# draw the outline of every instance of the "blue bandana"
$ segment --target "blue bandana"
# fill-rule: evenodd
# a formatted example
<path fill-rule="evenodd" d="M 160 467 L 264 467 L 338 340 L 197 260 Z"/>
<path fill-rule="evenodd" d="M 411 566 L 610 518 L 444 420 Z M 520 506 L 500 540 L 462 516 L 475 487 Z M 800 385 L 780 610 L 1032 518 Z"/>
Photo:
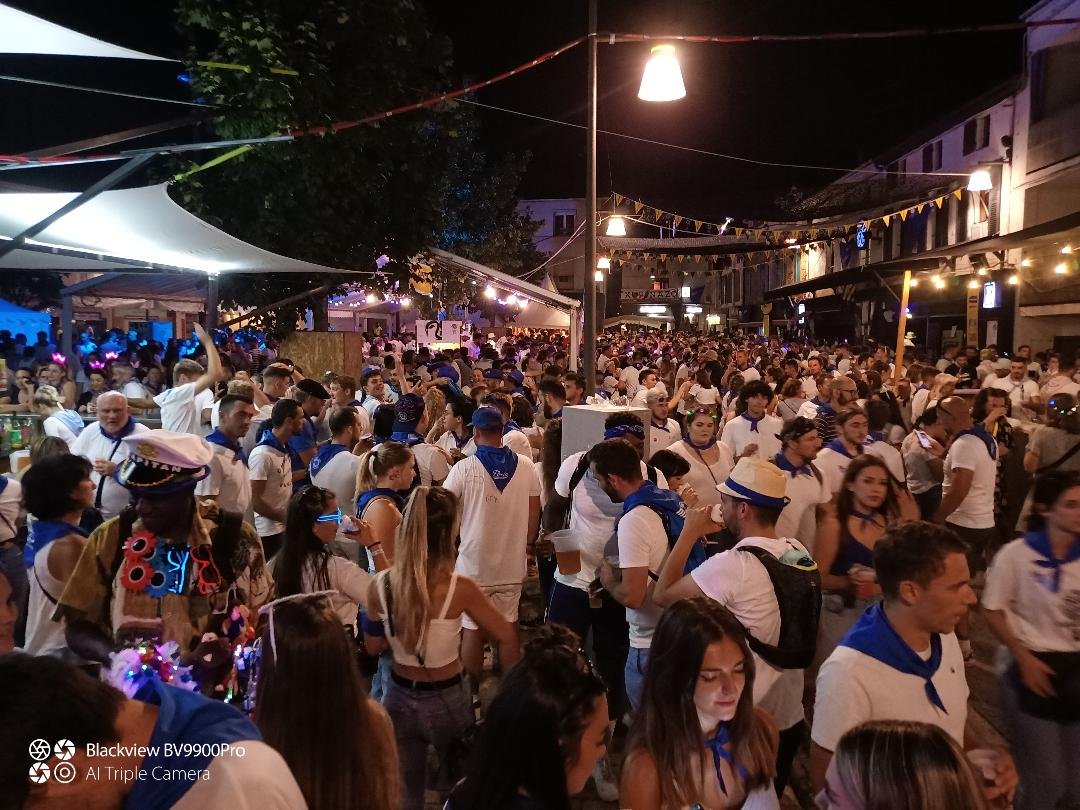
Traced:
<path fill-rule="evenodd" d="M 27 542 L 23 549 L 24 562 L 27 567 L 33 566 L 36 554 L 55 540 L 73 534 L 88 538 L 89 534 L 79 526 L 56 520 L 37 520 L 31 524 Z"/>
<path fill-rule="evenodd" d="M 836 411 L 827 403 L 820 403 L 818 406 L 818 411 L 819 415 L 823 415 L 828 416 L 836 414 Z"/>
<path fill-rule="evenodd" d="M 982 424 L 978 424 L 971 428 L 959 431 L 955 435 L 954 439 L 964 435 L 972 435 L 980 439 L 984 444 L 992 460 L 997 460 L 998 454 L 998 449 L 996 441 L 986 430 Z"/>
<path fill-rule="evenodd" d="M 698 452 L 699 456 L 701 451 L 706 450 L 714 446 L 718 441 L 717 436 L 713 435 L 706 444 L 700 445 L 694 443 L 688 436 L 682 440 L 690 447 Z"/>
<path fill-rule="evenodd" d="M 1033 550 L 1044 557 L 1034 563 L 1039 568 L 1049 570 L 1049 578 L 1045 585 L 1052 593 L 1058 593 L 1060 588 L 1061 567 L 1080 558 L 1080 536 L 1077 537 L 1067 551 L 1064 560 L 1054 557 L 1050 544 L 1048 534 L 1045 528 L 1041 530 L 1029 532 L 1024 535 L 1024 542 Z"/>
<path fill-rule="evenodd" d="M 424 442 L 424 437 L 410 431 L 396 431 L 390 434 L 390 440 L 402 443 L 409 447 L 411 447 Z"/>
<path fill-rule="evenodd" d="M 224 447 L 231 450 L 235 453 L 236 458 L 247 467 L 248 461 L 247 457 L 239 443 L 232 440 L 223 434 L 219 429 L 215 429 L 206 438 L 206 442 Z"/>
<path fill-rule="evenodd" d="M 513 430 L 521 430 L 520 426 L 514 421 L 510 419 L 505 425 L 503 431 L 503 435 L 507 434 Z"/>
<path fill-rule="evenodd" d="M 467 433 L 463 436 L 459 436 L 454 431 L 447 431 L 451 436 L 456 446 L 459 450 L 472 439 L 471 433 Z"/>
<path fill-rule="evenodd" d="M 828 443 L 826 447 L 850 459 L 854 459 L 856 456 L 849 453 L 846 447 L 843 443 L 841 439 L 838 437 Z M 860 446 L 857 455 L 862 453 L 862 449 Z"/>
<path fill-rule="evenodd" d="M 359 518 L 368 504 L 373 500 L 379 497 L 387 498 L 391 500 L 400 511 L 404 509 L 405 503 L 405 499 L 398 491 L 382 487 L 377 487 L 366 491 L 359 494 L 357 498 L 356 511 L 356 516 Z"/>
<path fill-rule="evenodd" d="M 320 446 L 317 450 L 315 455 L 310 462 L 310 473 L 314 477 L 320 470 L 324 466 L 332 459 L 340 453 L 348 451 L 350 449 L 344 445 L 330 443 Z"/>
<path fill-rule="evenodd" d="M 629 435 L 644 441 L 645 436 L 644 428 L 639 425 L 619 425 L 605 430 L 603 437 L 606 440 L 614 438 L 620 438 Z"/>
<path fill-rule="evenodd" d="M 653 429 L 661 430 L 666 433 L 670 433 L 670 430 L 666 421 L 664 423 L 658 424 L 654 421 L 651 421 L 650 424 Z"/>
<path fill-rule="evenodd" d="M 748 415 L 748 412 L 742 412 L 741 417 L 750 423 L 750 432 L 760 432 L 758 429 L 758 423 L 765 417 L 755 418 Z"/>
<path fill-rule="evenodd" d="M 733 755 L 724 746 L 730 742 L 730 734 L 727 724 L 721 723 L 715 735 L 705 741 L 705 746 L 712 754 L 716 774 L 722 793 L 727 794 L 726 786 L 722 774 L 721 762 L 726 762 L 734 767 Z M 745 779 L 747 774 L 745 768 L 738 766 L 734 769 L 741 778 Z"/>
<path fill-rule="evenodd" d="M 112 434 L 106 431 L 100 424 L 98 425 L 101 435 L 106 438 L 118 443 L 123 438 L 132 433 L 136 424 L 135 420 L 129 416 L 127 422 L 118 433 Z"/>
<path fill-rule="evenodd" d="M 853 508 L 851 511 L 851 516 L 861 520 L 863 527 L 873 523 L 877 523 L 880 518 L 884 524 L 885 522 L 879 510 L 876 510 L 865 514 L 858 511 Z"/>
<path fill-rule="evenodd" d="M 883 442 L 885 441 L 883 432 L 873 431 L 869 431 L 867 438 L 864 442 L 865 447 L 877 442 Z"/>
<path fill-rule="evenodd" d="M 799 467 L 793 466 L 782 451 L 774 457 L 774 464 L 780 469 L 789 472 L 793 479 L 800 474 L 809 476 L 813 476 L 813 471 L 809 463 L 803 465 Z"/>
<path fill-rule="evenodd" d="M 942 658 L 942 644 L 940 634 L 931 634 L 931 657 L 925 661 L 911 649 L 890 624 L 884 612 L 883 603 L 879 602 L 869 607 L 838 644 L 851 648 L 871 657 L 902 673 L 924 678 L 926 695 L 930 702 L 944 712 L 948 713 L 932 681 L 933 676 L 940 666 Z"/>
<path fill-rule="evenodd" d="M 495 447 L 484 445 L 477 445 L 475 456 L 485 467 L 493 482 L 500 492 L 504 491 L 515 473 L 518 463 L 518 456 L 512 449 L 505 447 Z"/>

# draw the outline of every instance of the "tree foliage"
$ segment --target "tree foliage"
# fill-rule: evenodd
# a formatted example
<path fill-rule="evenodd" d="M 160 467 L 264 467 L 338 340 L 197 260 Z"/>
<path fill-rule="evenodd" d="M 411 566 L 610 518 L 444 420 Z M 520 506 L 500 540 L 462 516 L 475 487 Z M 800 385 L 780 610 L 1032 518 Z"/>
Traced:
<path fill-rule="evenodd" d="M 374 124 L 262 146 L 178 184 L 174 191 L 183 206 L 240 238 L 277 253 L 345 270 L 375 271 L 375 258 L 385 254 L 391 261 L 374 281 L 384 288 L 405 293 L 408 283 L 408 258 L 434 244 L 515 271 L 533 259 L 530 225 L 512 212 L 525 159 L 511 156 L 491 160 L 479 149 L 477 121 L 470 105 L 448 102 L 432 108 L 402 114 Z M 309 3 L 276 0 L 179 0 L 178 21 L 191 46 L 189 58 L 250 66 L 250 72 L 194 67 L 191 82 L 195 94 L 216 107 L 212 136 L 224 139 L 257 137 L 353 120 L 435 95 L 451 86 L 450 42 L 429 32 L 423 12 L 410 0 L 315 0 Z M 322 284 L 332 283 L 339 292 L 351 279 L 336 273 L 325 278 L 270 275 L 222 277 L 222 302 L 228 305 L 262 306 Z M 281 332 L 290 330 L 306 302 L 274 312 L 267 325 Z M 433 311 L 454 285 L 439 285 L 434 299 L 416 301 L 422 311 Z M 297 70 L 297 77 L 271 72 L 271 67 Z"/>
<path fill-rule="evenodd" d="M 41 310 L 45 308 L 59 305 L 64 276 L 60 273 L 48 272 L 21 271 L 0 273 L 0 298 L 12 302 L 29 309 Z"/>

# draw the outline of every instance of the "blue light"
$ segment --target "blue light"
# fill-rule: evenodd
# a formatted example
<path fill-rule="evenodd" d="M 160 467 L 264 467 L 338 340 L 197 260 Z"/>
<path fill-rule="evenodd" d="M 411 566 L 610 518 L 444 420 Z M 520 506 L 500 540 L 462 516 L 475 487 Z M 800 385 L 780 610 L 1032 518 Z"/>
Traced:
<path fill-rule="evenodd" d="M 180 82 L 186 84 L 191 84 L 192 78 L 190 72 L 184 72 L 177 75 L 176 79 Z"/>
<path fill-rule="evenodd" d="M 867 226 L 865 221 L 861 221 L 857 224 L 856 231 L 856 247 L 863 250 L 867 244 Z"/>

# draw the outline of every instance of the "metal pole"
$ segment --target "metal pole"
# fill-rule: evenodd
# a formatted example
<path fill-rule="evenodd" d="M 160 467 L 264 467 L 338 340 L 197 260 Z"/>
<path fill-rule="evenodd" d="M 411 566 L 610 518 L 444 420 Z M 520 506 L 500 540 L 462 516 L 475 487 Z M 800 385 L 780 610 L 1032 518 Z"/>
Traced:
<path fill-rule="evenodd" d="M 583 371 L 589 391 L 593 388 L 596 376 L 596 344 L 598 331 L 596 327 L 596 284 L 594 277 L 597 261 L 597 212 L 596 189 L 597 117 L 598 90 L 597 85 L 597 0 L 589 0 L 588 13 L 588 52 L 586 121 L 587 127 L 586 151 L 587 159 L 586 182 L 586 214 L 588 226 L 586 234 L 587 244 L 583 302 L 584 322 L 582 339 L 583 347 Z"/>
<path fill-rule="evenodd" d="M 88 202 L 101 193 L 113 187 L 153 158 L 153 155 L 141 155 L 131 159 L 48 216 L 27 228 L 9 241 L 0 244 L 0 258 L 19 248 L 28 240 L 45 230 L 60 219 Z"/>
<path fill-rule="evenodd" d="M 904 274 L 898 321 L 898 329 L 894 369 L 893 384 L 897 383 L 901 377 L 907 321 L 907 310 L 908 306 L 911 280 L 911 270 L 906 270 Z"/>
<path fill-rule="evenodd" d="M 218 328 L 218 324 L 219 314 L 218 310 L 219 304 L 219 282 L 217 274 L 210 274 L 208 278 L 205 319 L 205 327 L 208 332 Z"/>

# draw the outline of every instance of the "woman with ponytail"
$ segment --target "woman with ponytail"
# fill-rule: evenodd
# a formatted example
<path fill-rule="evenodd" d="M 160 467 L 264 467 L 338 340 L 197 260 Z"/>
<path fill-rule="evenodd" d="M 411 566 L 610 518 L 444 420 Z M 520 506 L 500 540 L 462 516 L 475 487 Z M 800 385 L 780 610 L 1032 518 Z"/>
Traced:
<path fill-rule="evenodd" d="M 454 543 L 460 523 L 456 496 L 445 488 L 420 486 L 411 494 L 396 539 L 394 564 L 389 570 L 378 573 L 369 587 L 368 603 L 382 623 L 393 657 L 393 670 L 383 702 L 393 722 L 399 752 L 406 810 L 422 810 L 427 779 L 427 745 L 443 748 L 473 722 L 472 704 L 460 657 L 461 618 L 466 612 L 488 636 L 499 644 L 500 660 L 512 662 L 518 658 L 515 632 L 473 580 L 455 573 Z"/>
<path fill-rule="evenodd" d="M 411 488 L 415 475 L 415 462 L 413 452 L 403 443 L 387 440 L 361 455 L 357 476 L 357 490 L 356 518 L 365 522 L 371 527 L 373 542 L 368 548 L 370 559 L 369 571 L 373 572 L 387 568 L 394 558 L 395 535 L 401 522 L 405 499 L 404 493 Z"/>

